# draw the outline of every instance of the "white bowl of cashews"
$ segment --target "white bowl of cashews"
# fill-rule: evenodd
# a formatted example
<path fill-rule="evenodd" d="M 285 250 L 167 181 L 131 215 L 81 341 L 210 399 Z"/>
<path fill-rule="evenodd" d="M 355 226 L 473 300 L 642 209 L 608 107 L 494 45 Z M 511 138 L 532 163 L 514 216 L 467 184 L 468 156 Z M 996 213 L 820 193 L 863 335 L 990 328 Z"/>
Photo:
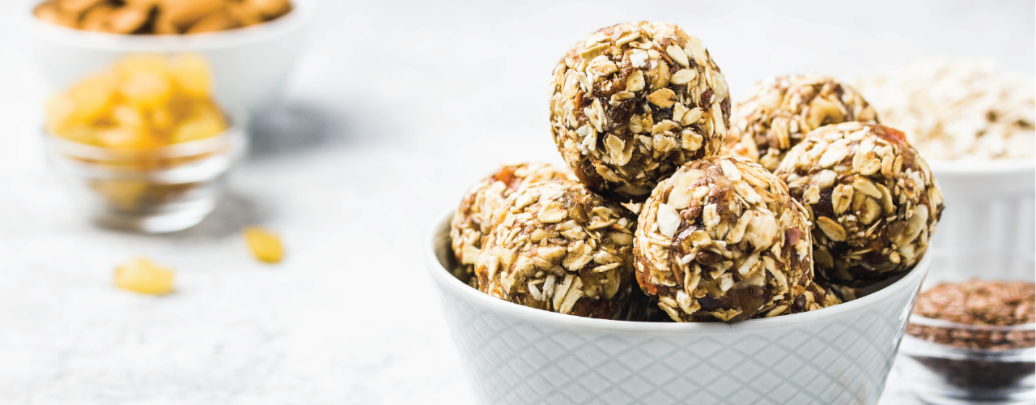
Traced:
<path fill-rule="evenodd" d="M 99 71 L 125 55 L 140 53 L 175 54 L 180 53 L 197 53 L 208 59 L 214 78 L 214 95 L 221 104 L 242 106 L 252 114 L 270 105 L 278 95 L 305 42 L 308 27 L 315 13 L 316 0 L 292 0 L 292 10 L 287 14 L 268 22 L 246 27 L 216 32 L 180 35 L 128 35 L 87 31 L 63 27 L 37 18 L 33 12 L 41 0 L 22 0 L 16 9 L 15 19 L 23 34 L 23 50 L 33 59 L 49 91 L 65 88 L 84 76 Z"/>

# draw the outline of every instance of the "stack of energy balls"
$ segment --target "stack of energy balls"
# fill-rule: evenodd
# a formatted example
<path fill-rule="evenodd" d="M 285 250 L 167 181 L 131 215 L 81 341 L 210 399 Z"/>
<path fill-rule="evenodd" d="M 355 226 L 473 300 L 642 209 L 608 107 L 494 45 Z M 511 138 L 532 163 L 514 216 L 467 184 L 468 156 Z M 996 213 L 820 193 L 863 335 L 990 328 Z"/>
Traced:
<path fill-rule="evenodd" d="M 554 68 L 550 103 L 552 136 L 568 168 L 532 162 L 504 166 L 468 190 L 451 223 L 452 246 L 458 265 L 454 275 L 488 295 L 529 307 L 585 317 L 646 321 L 671 319 L 680 322 L 718 321 L 731 322 L 811 311 L 839 304 L 912 269 L 924 255 L 943 208 L 941 193 L 926 163 L 899 131 L 879 125 L 874 109 L 853 89 L 827 76 L 789 76 L 763 81 L 732 109 L 725 77 L 700 40 L 671 23 L 622 23 L 599 30 L 574 46 Z"/>

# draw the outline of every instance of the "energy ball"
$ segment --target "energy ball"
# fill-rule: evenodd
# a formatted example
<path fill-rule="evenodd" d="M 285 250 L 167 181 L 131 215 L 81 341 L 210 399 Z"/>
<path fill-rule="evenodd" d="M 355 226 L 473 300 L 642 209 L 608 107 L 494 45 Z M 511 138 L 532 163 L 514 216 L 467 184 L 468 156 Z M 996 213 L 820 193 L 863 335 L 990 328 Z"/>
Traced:
<path fill-rule="evenodd" d="M 510 195 L 521 187 L 552 180 L 572 180 L 573 178 L 566 168 L 559 168 L 547 163 L 529 162 L 501 166 L 498 170 L 481 180 L 467 191 L 453 217 L 450 232 L 452 250 L 459 265 L 454 275 L 474 287 L 476 280 L 473 276 L 473 267 L 484 237 L 490 232 L 492 224 L 490 216 L 501 207 Z"/>
<path fill-rule="evenodd" d="M 619 24 L 599 30 L 574 46 L 554 69 L 551 87 L 551 131 L 559 151 L 581 181 L 595 192 L 624 199 L 642 201 L 659 181 L 668 177 L 685 162 L 718 154 L 722 145 L 730 115 L 730 103 L 725 78 L 700 40 L 671 23 L 640 22 Z"/>
<path fill-rule="evenodd" d="M 798 144 L 808 132 L 825 125 L 856 121 L 878 122 L 875 111 L 861 95 L 848 86 L 828 76 L 816 75 L 792 75 L 767 79 L 755 85 L 744 99 L 734 106 L 730 132 L 724 147 L 724 153 L 747 157 L 757 161 L 768 170 L 774 171 L 789 149 Z"/>
<path fill-rule="evenodd" d="M 509 197 L 504 208 L 496 212 L 492 230 L 485 239 L 476 261 L 475 269 L 479 290 L 492 296 L 528 307 L 592 318 L 618 319 L 625 318 L 633 285 L 633 233 L 637 225 L 633 214 L 619 205 L 605 200 L 578 183 L 566 181 L 552 181 L 521 188 Z"/>
<path fill-rule="evenodd" d="M 823 127 L 812 132 L 789 152 L 775 173 L 788 184 L 792 196 L 806 207 L 812 227 L 814 254 L 818 276 L 827 282 L 854 287 L 864 287 L 910 269 L 923 257 L 944 207 L 942 194 L 925 161 L 905 139 L 902 132 L 880 125 L 853 122 Z"/>
<path fill-rule="evenodd" d="M 804 208 L 791 198 L 785 184 L 758 164 L 739 157 L 708 157 L 688 163 L 656 187 L 641 209 L 634 250 L 637 262 L 636 278 L 643 291 L 659 297 L 659 305 L 675 322 L 718 321 L 735 322 L 754 317 L 781 314 L 792 305 L 794 299 L 804 293 L 813 279 L 810 234 Z"/>

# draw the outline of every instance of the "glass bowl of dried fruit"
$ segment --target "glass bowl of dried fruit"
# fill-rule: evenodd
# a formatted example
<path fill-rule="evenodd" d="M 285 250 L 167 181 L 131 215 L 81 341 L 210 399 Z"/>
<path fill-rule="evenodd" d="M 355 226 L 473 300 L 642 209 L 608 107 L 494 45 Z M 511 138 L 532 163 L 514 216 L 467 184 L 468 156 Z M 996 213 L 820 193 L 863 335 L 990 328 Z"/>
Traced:
<path fill-rule="evenodd" d="M 1036 397 L 1034 393 L 1034 371 L 1036 367 L 1036 326 L 1034 322 L 1034 284 L 1029 282 L 971 281 L 959 283 L 942 283 L 920 294 L 901 346 L 901 356 L 896 365 L 900 375 L 909 382 L 916 395 L 926 402 L 934 404 L 1031 404 Z"/>
<path fill-rule="evenodd" d="M 158 233 L 182 230 L 201 222 L 213 209 L 222 190 L 225 176 L 242 153 L 246 144 L 244 112 L 220 108 L 210 97 L 211 83 L 204 59 L 196 55 L 187 54 L 170 59 L 155 55 L 138 55 L 121 60 L 107 70 L 85 77 L 66 91 L 56 94 L 47 102 L 44 134 L 49 160 L 74 191 L 76 206 L 85 209 L 91 219 L 104 226 Z"/>
<path fill-rule="evenodd" d="M 22 0 L 14 16 L 23 33 L 24 50 L 36 63 L 36 67 L 47 85 L 54 89 L 66 88 L 85 75 L 103 68 L 129 54 L 144 52 L 170 54 L 189 52 L 201 54 L 210 62 L 216 81 L 215 93 L 220 104 L 240 106 L 250 113 L 263 109 L 275 99 L 303 47 L 316 4 L 315 0 L 185 0 L 137 1 L 95 0 Z"/>

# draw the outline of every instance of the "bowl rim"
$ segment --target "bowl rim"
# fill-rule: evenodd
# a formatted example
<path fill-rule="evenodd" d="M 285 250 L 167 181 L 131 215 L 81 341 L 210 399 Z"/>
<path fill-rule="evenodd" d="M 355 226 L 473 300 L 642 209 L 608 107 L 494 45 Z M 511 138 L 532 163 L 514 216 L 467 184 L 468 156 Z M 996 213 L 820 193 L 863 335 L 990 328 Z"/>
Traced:
<path fill-rule="evenodd" d="M 1024 331 L 1036 331 L 1036 323 L 1031 323 L 1011 325 L 992 325 L 970 324 L 961 323 L 926 317 L 921 315 L 912 313 L 909 320 L 910 324 L 922 326 L 949 329 L 957 329 L 977 331 L 992 331 L 1001 332 Z"/>
<path fill-rule="evenodd" d="M 952 346 L 923 339 L 904 333 L 900 351 L 901 355 L 912 357 L 923 357 L 940 358 L 954 360 L 977 360 L 1007 362 L 1032 362 L 1036 355 L 1036 347 L 1023 347 L 1004 349 L 986 349 Z"/>
<path fill-rule="evenodd" d="M 895 295 L 903 294 L 912 285 L 917 286 L 912 293 L 915 297 L 932 262 L 932 255 L 926 254 L 918 264 L 899 280 L 871 294 L 849 302 L 820 310 L 763 319 L 752 319 L 733 324 L 717 322 L 680 323 L 636 322 L 586 318 L 530 308 L 492 297 L 472 288 L 455 277 L 439 262 L 436 252 L 436 239 L 448 229 L 455 210 L 451 208 L 434 221 L 422 246 L 427 269 L 442 291 L 447 289 L 449 294 L 458 295 L 493 312 L 536 323 L 568 328 L 575 328 L 626 333 L 686 334 L 691 333 L 709 334 L 722 333 L 735 333 L 773 329 L 805 324 L 815 324 L 819 321 L 835 318 L 848 319 L 845 315 L 872 307 Z M 431 246 L 423 244 L 430 242 Z"/>
<path fill-rule="evenodd" d="M 1018 173 L 1031 173 L 1036 172 L 1036 157 L 1030 157 L 1019 159 L 981 160 L 949 160 L 925 159 L 930 169 L 937 175 L 1000 175 Z"/>
<path fill-rule="evenodd" d="M 210 33 L 167 35 L 136 35 L 105 33 L 81 30 L 48 23 L 35 17 L 32 10 L 44 0 L 20 0 L 15 12 L 16 23 L 23 32 L 53 42 L 72 47 L 106 51 L 127 52 L 150 52 L 155 53 L 209 50 L 235 47 L 265 41 L 295 31 L 299 28 L 308 25 L 315 15 L 316 0 L 291 0 L 293 8 L 289 13 L 273 20 L 252 26 Z"/>
<path fill-rule="evenodd" d="M 133 161 L 145 159 L 161 159 L 182 158 L 201 155 L 227 148 L 234 150 L 242 148 L 247 141 L 246 130 L 249 116 L 245 110 L 237 107 L 228 108 L 222 107 L 223 112 L 229 124 L 226 129 L 215 136 L 203 139 L 166 145 L 150 149 L 135 150 L 131 149 L 123 150 L 88 144 L 73 141 L 62 138 L 48 131 L 43 126 L 39 129 L 49 150 L 56 156 L 66 157 L 75 159 L 82 164 L 86 164 L 83 160 L 106 162 L 114 162 Z"/>

